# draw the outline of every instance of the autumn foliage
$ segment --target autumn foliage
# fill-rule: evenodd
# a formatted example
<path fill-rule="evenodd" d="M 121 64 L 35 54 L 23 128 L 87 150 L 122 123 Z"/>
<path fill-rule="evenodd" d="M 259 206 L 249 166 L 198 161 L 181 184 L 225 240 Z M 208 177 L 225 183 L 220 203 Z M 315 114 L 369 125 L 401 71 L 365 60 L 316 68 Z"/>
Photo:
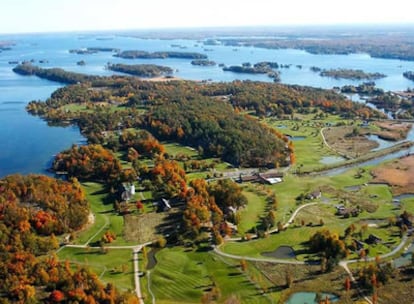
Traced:
<path fill-rule="evenodd" d="M 247 200 L 242 193 L 242 189 L 234 182 L 230 180 L 219 180 L 209 185 L 204 179 L 196 179 L 191 181 L 189 191 L 188 189 L 186 200 L 186 208 L 184 212 L 184 223 L 185 233 L 190 236 L 198 236 L 203 229 L 212 232 L 217 244 L 222 241 L 222 235 L 231 235 L 227 221 L 232 219 L 233 212 L 247 203 Z"/>
<path fill-rule="evenodd" d="M 71 148 L 56 155 L 53 165 L 53 169 L 56 171 L 66 171 L 69 177 L 75 177 L 81 180 L 93 180 L 107 182 L 113 182 L 117 180 L 121 172 L 121 164 L 110 151 L 104 148 L 100 145 L 91 145 L 81 146 L 74 145 Z"/>
<path fill-rule="evenodd" d="M 155 165 L 151 172 L 151 180 L 153 184 L 154 189 L 154 197 L 159 198 L 184 198 L 187 190 L 186 177 L 185 171 L 183 169 L 176 161 L 161 159 L 155 163 Z"/>
<path fill-rule="evenodd" d="M 22 303 L 36 302 L 38 287 L 45 288 L 45 292 L 50 292 L 48 298 L 50 302 L 55 303 L 68 299 L 68 295 L 62 290 L 54 288 L 60 284 L 69 285 L 70 281 L 76 279 L 71 277 L 71 269 L 60 262 L 54 257 L 38 259 L 38 256 L 45 255 L 58 248 L 59 244 L 56 235 L 76 231 L 85 225 L 89 212 L 89 206 L 85 198 L 85 194 L 77 181 L 67 182 L 40 175 L 23 176 L 19 175 L 11 175 L 0 180 L 0 253 L 0 292 L 3 303 L 13 302 Z M 46 296 L 43 292 L 42 297 Z"/>

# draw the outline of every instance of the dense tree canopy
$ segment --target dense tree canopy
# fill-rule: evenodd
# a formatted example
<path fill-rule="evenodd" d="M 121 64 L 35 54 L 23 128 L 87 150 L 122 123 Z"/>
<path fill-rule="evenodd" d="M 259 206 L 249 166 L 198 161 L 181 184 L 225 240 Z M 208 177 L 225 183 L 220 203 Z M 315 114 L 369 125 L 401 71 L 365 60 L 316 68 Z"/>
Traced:
<path fill-rule="evenodd" d="M 222 234 L 223 235 L 228 234 L 227 223 L 224 221 L 234 219 L 234 212 L 247 204 L 247 198 L 242 194 L 242 190 L 234 181 L 227 179 L 219 180 L 208 185 L 204 179 L 195 179 L 190 182 L 190 186 L 187 192 L 186 201 L 186 208 L 184 212 L 184 225 L 185 233 L 193 236 L 197 236 L 203 227 L 211 231 L 216 235 Z"/>
<path fill-rule="evenodd" d="M 67 173 L 69 177 L 75 177 L 84 180 L 94 180 L 106 182 L 115 182 L 119 177 L 122 169 L 120 163 L 111 152 L 100 145 L 91 145 L 81 146 L 73 145 L 71 148 L 56 155 L 53 165 L 53 169 L 56 171 L 63 171 Z"/>
<path fill-rule="evenodd" d="M 107 64 L 107 68 L 111 70 L 128 74 L 141 77 L 155 77 L 165 75 L 171 75 L 174 70 L 169 67 L 151 64 L 128 65 L 124 64 L 118 64 Z"/>
<path fill-rule="evenodd" d="M 274 166 L 277 162 L 284 164 L 288 163 L 285 142 L 272 130 L 260 124 L 254 119 L 235 113 L 231 106 L 221 101 L 217 101 L 209 98 L 201 98 L 196 100 L 188 101 L 183 100 L 173 103 L 168 103 L 155 108 L 147 117 L 145 126 L 160 138 L 172 139 L 194 147 L 202 147 L 205 155 L 210 156 L 219 156 L 224 160 L 238 166 Z"/>
<path fill-rule="evenodd" d="M 44 256 L 51 251 L 58 248 L 59 244 L 56 236 L 78 230 L 86 224 L 89 212 L 89 206 L 82 189 L 77 181 L 67 182 L 40 175 L 23 176 L 19 175 L 11 175 L 0 180 L 0 291 L 2 303 L 29 303 L 48 302 L 55 303 L 61 301 L 68 303 L 126 303 L 135 297 L 129 294 L 121 295 L 110 285 L 105 286 L 99 281 L 97 276 L 84 268 L 73 269 L 68 263 L 61 263 L 53 256 Z"/>
<path fill-rule="evenodd" d="M 338 114 L 347 117 L 360 117 L 365 119 L 384 115 L 359 103 L 355 103 L 330 90 L 316 89 L 308 87 L 246 81 L 235 81 L 231 83 L 218 83 L 206 84 L 187 81 L 147 82 L 128 77 L 114 76 L 110 77 L 88 78 L 87 81 L 58 90 L 45 102 L 31 102 L 27 107 L 30 112 L 40 115 L 53 122 L 73 122 L 78 124 L 90 143 L 99 143 L 115 151 L 120 148 L 117 133 L 130 128 L 140 129 L 145 128 L 158 138 L 172 140 L 197 148 L 207 156 L 219 157 L 237 166 L 269 167 L 287 164 L 295 159 L 292 149 L 288 147 L 286 138 L 274 130 L 259 123 L 257 119 L 242 113 L 249 111 L 259 117 L 274 116 L 282 118 L 291 117 L 296 113 L 308 113 L 319 111 Z M 70 72 L 64 72 L 69 80 L 77 76 Z M 267 67 L 276 63 L 260 63 Z M 35 68 L 41 71 L 38 75 L 42 77 L 43 69 Z M 128 149 L 132 146 L 124 146 L 123 149 Z M 137 147 L 132 147 L 139 153 Z M 67 105 L 76 105 L 68 108 Z"/>

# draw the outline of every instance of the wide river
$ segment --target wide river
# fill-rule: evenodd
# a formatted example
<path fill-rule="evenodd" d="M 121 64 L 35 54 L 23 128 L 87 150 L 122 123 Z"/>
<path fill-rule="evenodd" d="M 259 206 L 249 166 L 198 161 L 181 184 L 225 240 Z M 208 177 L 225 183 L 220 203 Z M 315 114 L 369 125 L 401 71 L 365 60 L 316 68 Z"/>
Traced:
<path fill-rule="evenodd" d="M 11 41 L 15 44 L 12 49 L 0 52 L 0 177 L 15 173 L 44 173 L 56 153 L 77 143 L 83 143 L 84 139 L 76 127 L 50 127 L 43 121 L 26 113 L 25 105 L 32 100 L 43 100 L 49 97 L 52 92 L 62 85 L 34 77 L 24 77 L 13 73 L 11 61 L 33 60 L 34 64 L 44 67 L 60 67 L 67 70 L 96 75 L 110 75 L 114 73 L 105 69 L 105 64 L 120 62 L 130 64 L 149 63 L 169 66 L 175 70 L 174 76 L 195 80 L 230 81 L 237 79 L 248 79 L 262 81 L 272 81 L 266 75 L 237 74 L 223 71 L 218 65 L 211 67 L 192 66 L 188 59 L 144 59 L 130 60 L 113 57 L 111 52 L 80 55 L 68 52 L 72 49 L 95 47 L 109 47 L 124 50 L 168 51 L 180 51 L 204 53 L 218 64 L 239 65 L 246 62 L 255 63 L 262 61 L 272 61 L 281 64 L 291 64 L 290 68 L 281 69 L 281 83 L 305 85 L 324 88 L 362 83 L 355 81 L 321 77 L 309 69 L 314 66 L 324 69 L 339 68 L 360 69 L 367 72 L 379 72 L 388 76 L 375 82 L 377 86 L 386 90 L 403 90 L 414 86 L 414 82 L 409 81 L 402 76 L 403 71 L 414 70 L 414 62 L 372 58 L 366 54 L 338 55 L 313 55 L 304 51 L 291 49 L 279 50 L 272 50 L 249 47 L 229 47 L 221 45 L 204 45 L 202 41 L 190 40 L 140 39 L 128 36 L 105 33 L 94 34 L 64 33 L 66 34 L 8 35 L 0 36 L 0 41 Z M 76 65 L 79 60 L 84 60 L 87 64 L 83 66 Z"/>

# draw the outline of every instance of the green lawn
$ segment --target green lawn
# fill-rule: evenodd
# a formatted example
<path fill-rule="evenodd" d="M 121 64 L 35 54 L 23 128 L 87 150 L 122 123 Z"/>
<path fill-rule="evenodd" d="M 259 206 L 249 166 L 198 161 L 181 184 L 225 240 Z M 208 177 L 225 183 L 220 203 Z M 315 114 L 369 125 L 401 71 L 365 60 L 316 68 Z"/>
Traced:
<path fill-rule="evenodd" d="M 238 231 L 240 235 L 243 235 L 258 224 L 261 216 L 263 215 L 266 207 L 266 201 L 265 197 L 261 196 L 249 191 L 244 191 L 243 193 L 246 197 L 248 201 L 247 205 L 241 212 L 240 222 L 238 225 Z"/>
<path fill-rule="evenodd" d="M 69 248 L 65 247 L 58 254 L 59 259 L 63 261 L 66 260 L 70 261 L 74 266 L 81 265 L 90 267 L 100 278 L 105 283 L 113 283 L 118 288 L 122 290 L 133 290 L 134 286 L 132 254 L 132 250 L 124 249 L 116 249 L 108 250 L 106 254 L 101 253 L 100 249 L 82 248 Z"/>
<path fill-rule="evenodd" d="M 244 255 L 254 257 L 261 257 L 261 253 L 274 250 L 283 245 L 290 245 L 297 251 L 301 251 L 306 248 L 304 244 L 318 229 L 328 229 L 333 232 L 343 235 L 346 228 L 353 223 L 360 230 L 361 223 L 371 220 L 379 220 L 387 221 L 391 217 L 402 212 L 392 204 L 392 197 L 388 187 L 384 185 L 364 185 L 371 179 L 369 171 L 364 172 L 360 178 L 354 177 L 358 169 L 353 169 L 341 175 L 333 177 L 315 176 L 306 176 L 300 177 L 291 175 L 287 175 L 282 183 L 269 187 L 276 193 L 278 201 L 278 208 L 276 212 L 276 220 L 286 223 L 293 211 L 299 207 L 295 198 L 302 193 L 308 193 L 320 188 L 324 198 L 313 201 L 306 201 L 302 203 L 315 202 L 319 204 L 306 207 L 299 212 L 293 224 L 286 231 L 272 235 L 267 238 L 248 242 L 227 242 L 222 248 L 225 252 L 238 255 Z M 393 247 L 393 243 L 398 244 L 400 240 L 395 227 L 390 229 L 384 225 L 370 226 L 366 237 L 371 233 L 376 234 L 391 245 L 383 245 L 369 246 L 370 250 L 369 255 L 373 256 L 389 252 Z M 344 218 L 336 215 L 335 205 L 346 202 L 350 197 L 360 206 L 375 206 L 374 211 L 364 211 L 357 217 Z M 354 192 L 346 191 L 346 187 L 359 185 L 360 189 Z M 307 258 L 307 254 L 299 254 L 298 259 L 303 260 Z M 323 227 L 319 226 L 322 219 Z"/>
<path fill-rule="evenodd" d="M 198 151 L 193 148 L 185 146 L 182 145 L 178 143 L 168 142 L 162 142 L 163 146 L 164 144 L 165 149 L 168 154 L 173 155 L 182 154 L 187 155 L 191 158 L 199 156 L 198 155 Z"/>
<path fill-rule="evenodd" d="M 157 303 L 200 303 L 201 296 L 213 287 L 213 281 L 220 291 L 221 296 L 217 302 L 222 303 L 232 295 L 236 295 L 239 299 L 243 299 L 243 303 L 269 303 L 268 299 L 259 295 L 256 288 L 239 269 L 238 264 L 223 260 L 219 257 L 207 252 L 199 252 L 191 251 L 187 252 L 182 248 L 177 247 L 173 248 L 166 248 L 157 253 L 156 257 L 158 262 L 156 266 L 151 272 L 151 289 L 155 296 Z M 146 303 L 152 303 L 149 299 Z"/>
<path fill-rule="evenodd" d="M 76 244 L 85 244 L 88 240 L 92 244 L 100 240 L 103 234 L 108 230 L 112 231 L 116 236 L 116 240 L 110 244 L 113 245 L 131 245 L 131 243 L 126 242 L 123 237 L 124 222 L 123 217 L 113 212 L 113 207 L 112 203 L 107 201 L 108 192 L 102 184 L 90 182 L 82 184 L 84 190 L 87 198 L 90 203 L 91 209 L 94 215 L 95 219 L 94 223 L 89 227 L 79 233 L 75 241 Z"/>
<path fill-rule="evenodd" d="M 329 115 L 323 119 L 315 118 L 315 114 L 310 114 L 304 115 L 300 114 L 296 114 L 294 120 L 282 120 L 266 119 L 266 123 L 284 134 L 292 136 L 300 136 L 305 138 L 297 140 L 293 140 L 294 149 L 296 158 L 296 165 L 294 165 L 293 170 L 301 169 L 299 170 L 310 171 L 316 168 L 321 168 L 324 166 L 320 161 L 325 156 L 339 156 L 330 150 L 323 142 L 320 132 L 322 128 L 329 124 L 335 124 L 343 121 L 339 116 L 333 115 Z"/>

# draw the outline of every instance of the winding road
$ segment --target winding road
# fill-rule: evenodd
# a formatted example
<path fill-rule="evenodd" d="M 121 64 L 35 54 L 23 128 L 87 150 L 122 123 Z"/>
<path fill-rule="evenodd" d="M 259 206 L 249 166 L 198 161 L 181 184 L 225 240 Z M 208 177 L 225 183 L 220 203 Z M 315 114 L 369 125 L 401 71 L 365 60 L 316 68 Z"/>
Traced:
<path fill-rule="evenodd" d="M 242 256 L 226 253 L 220 250 L 221 245 L 214 247 L 214 252 L 221 256 L 234 259 L 258 262 L 265 262 L 279 264 L 286 264 L 303 265 L 307 262 L 299 261 L 282 259 L 268 258 L 257 258 L 246 256 Z M 358 291 L 367 303 L 372 304 L 372 302 L 370 298 L 363 294 L 359 287 L 355 278 L 349 268 L 347 264 L 355 263 L 361 261 L 361 259 L 352 259 L 350 260 L 344 260 L 340 261 L 338 265 L 342 267 L 348 274 L 352 282 L 356 284 Z M 381 259 L 385 259 L 391 257 L 396 254 L 401 250 L 402 250 L 408 239 L 407 235 L 404 235 L 400 242 L 398 246 L 388 253 L 375 257 L 366 258 L 363 260 L 369 262 L 374 261 L 378 258 Z M 311 202 L 303 205 L 297 208 L 289 219 L 287 223 L 283 225 L 283 228 L 287 228 L 292 222 L 293 224 L 295 218 L 300 211 L 306 207 L 318 204 L 325 204 L 322 202 Z M 241 238 L 233 239 L 228 239 L 225 241 L 239 241 Z M 276 228 L 270 232 L 276 232 L 279 230 Z"/>
<path fill-rule="evenodd" d="M 106 246 L 105 249 L 130 249 L 132 250 L 134 270 L 134 276 L 135 292 L 139 302 L 139 304 L 144 304 L 140 286 L 139 273 L 140 275 L 139 266 L 139 257 L 138 255 L 142 248 L 153 243 L 151 242 L 140 244 L 135 245 L 113 246 Z M 108 216 L 105 215 L 105 222 L 99 230 L 95 233 L 83 244 L 67 244 L 59 248 L 56 252 L 57 253 L 65 248 L 79 248 L 84 249 L 86 248 L 99 249 L 102 247 L 96 246 L 89 246 L 90 242 L 91 242 L 110 224 Z M 152 302 L 155 303 L 154 297 Z"/>

